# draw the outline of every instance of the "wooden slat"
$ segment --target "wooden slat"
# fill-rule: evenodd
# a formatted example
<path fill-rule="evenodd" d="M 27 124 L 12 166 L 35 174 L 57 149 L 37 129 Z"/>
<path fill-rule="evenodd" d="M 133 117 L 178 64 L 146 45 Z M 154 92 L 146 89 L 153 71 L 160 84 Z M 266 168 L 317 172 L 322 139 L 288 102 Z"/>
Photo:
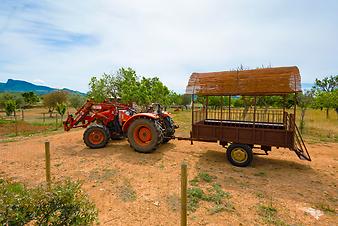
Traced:
<path fill-rule="evenodd" d="M 277 95 L 297 92 L 301 92 L 301 80 L 298 68 L 294 66 L 292 67 L 287 67 L 269 68 L 249 70 L 237 71 L 209 72 L 211 73 L 193 73 L 190 78 L 186 90 L 186 94 L 215 95 Z"/>

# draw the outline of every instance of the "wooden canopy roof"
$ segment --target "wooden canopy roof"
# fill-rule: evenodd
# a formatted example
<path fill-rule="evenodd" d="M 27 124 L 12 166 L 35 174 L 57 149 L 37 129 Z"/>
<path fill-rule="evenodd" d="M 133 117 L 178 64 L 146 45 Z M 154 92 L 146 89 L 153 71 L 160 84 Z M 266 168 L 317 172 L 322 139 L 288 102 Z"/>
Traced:
<path fill-rule="evenodd" d="M 248 95 L 252 96 L 259 95 L 281 95 L 290 93 L 301 92 L 301 79 L 298 67 L 294 66 L 290 67 L 284 67 L 266 68 L 249 70 L 235 71 L 210 72 L 206 73 L 193 73 L 190 77 L 186 90 L 186 94 L 195 94 L 208 96 L 231 95 Z"/>

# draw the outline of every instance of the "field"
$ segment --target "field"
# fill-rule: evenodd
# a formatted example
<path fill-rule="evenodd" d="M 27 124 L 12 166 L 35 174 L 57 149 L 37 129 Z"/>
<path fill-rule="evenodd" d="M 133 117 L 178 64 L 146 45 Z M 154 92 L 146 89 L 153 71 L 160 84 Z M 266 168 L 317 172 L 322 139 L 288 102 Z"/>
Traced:
<path fill-rule="evenodd" d="M 20 132 L 17 138 L 8 128 L 13 128 L 13 123 L 2 123 L 0 127 L 8 126 L 0 136 L 1 141 L 0 146 L 0 176 L 23 182 L 30 186 L 43 183 L 45 179 L 44 168 L 44 142 L 48 139 L 51 143 L 52 175 L 54 180 L 69 178 L 82 180 L 84 189 L 99 208 L 99 217 L 101 225 L 179 225 L 180 219 L 179 204 L 180 186 L 180 165 L 184 160 L 188 165 L 189 191 L 190 196 L 188 225 L 335 225 L 337 218 L 337 179 L 338 157 L 337 130 L 338 126 L 335 112 L 330 112 L 332 118 L 325 120 L 325 111 L 309 110 L 306 117 L 305 137 L 313 162 L 300 161 L 295 154 L 286 149 L 274 149 L 269 156 L 255 156 L 252 167 L 238 168 L 229 164 L 225 157 L 225 149 L 215 143 L 194 142 L 194 146 L 187 141 L 172 141 L 162 146 L 152 154 L 141 154 L 133 151 L 126 140 L 111 141 L 106 148 L 95 150 L 88 149 L 82 142 L 82 129 L 73 130 L 67 133 L 55 129 L 54 118 L 43 124 L 40 114 L 44 109 L 33 109 L 25 113 L 25 119 L 33 132 Z M 176 134 L 180 136 L 186 136 L 190 130 L 190 112 L 174 113 L 174 119 L 180 126 Z M 303 210 L 311 207 L 320 210 L 325 214 L 317 220 Z M 35 129 L 46 125 L 49 130 L 42 133 Z"/>

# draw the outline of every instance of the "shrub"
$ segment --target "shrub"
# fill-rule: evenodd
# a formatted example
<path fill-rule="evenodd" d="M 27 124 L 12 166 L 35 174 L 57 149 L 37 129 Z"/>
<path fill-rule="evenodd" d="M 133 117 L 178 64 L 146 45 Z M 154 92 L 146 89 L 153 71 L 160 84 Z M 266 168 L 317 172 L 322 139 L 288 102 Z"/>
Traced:
<path fill-rule="evenodd" d="M 81 189 L 81 184 L 78 182 L 73 182 L 69 180 L 53 185 L 50 191 L 41 186 L 30 189 L 19 183 L 14 183 L 2 180 L 0 182 L 0 225 L 23 225 L 32 221 L 38 225 L 89 225 L 96 221 L 98 213 L 94 204 L 92 203 Z"/>
<path fill-rule="evenodd" d="M 5 111 L 7 116 L 9 116 L 14 112 L 16 108 L 16 104 L 15 100 L 9 100 L 5 102 Z"/>
<path fill-rule="evenodd" d="M 0 225 L 23 225 L 28 222 L 32 220 L 34 216 L 34 207 L 36 203 L 34 199 L 30 194 L 28 190 L 21 184 L 17 183 L 10 183 L 6 181 L 0 179 Z"/>

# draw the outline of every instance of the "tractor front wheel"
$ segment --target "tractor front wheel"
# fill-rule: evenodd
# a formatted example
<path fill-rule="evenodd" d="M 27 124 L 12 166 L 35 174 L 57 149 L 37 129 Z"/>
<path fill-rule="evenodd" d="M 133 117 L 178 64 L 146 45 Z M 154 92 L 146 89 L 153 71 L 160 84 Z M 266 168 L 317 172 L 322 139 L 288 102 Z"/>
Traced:
<path fill-rule="evenodd" d="M 83 139 L 86 145 L 90 148 L 94 149 L 101 148 L 106 146 L 108 142 L 110 137 L 108 128 L 106 126 L 102 125 L 92 125 L 86 129 L 83 135 Z"/>
<path fill-rule="evenodd" d="M 161 137 L 161 132 L 159 128 L 157 126 L 154 120 L 142 118 L 140 118 L 133 121 L 128 130 L 128 140 L 131 146 L 132 147 L 138 152 L 145 153 L 149 153 L 154 151 L 159 143 L 160 143 Z"/>

